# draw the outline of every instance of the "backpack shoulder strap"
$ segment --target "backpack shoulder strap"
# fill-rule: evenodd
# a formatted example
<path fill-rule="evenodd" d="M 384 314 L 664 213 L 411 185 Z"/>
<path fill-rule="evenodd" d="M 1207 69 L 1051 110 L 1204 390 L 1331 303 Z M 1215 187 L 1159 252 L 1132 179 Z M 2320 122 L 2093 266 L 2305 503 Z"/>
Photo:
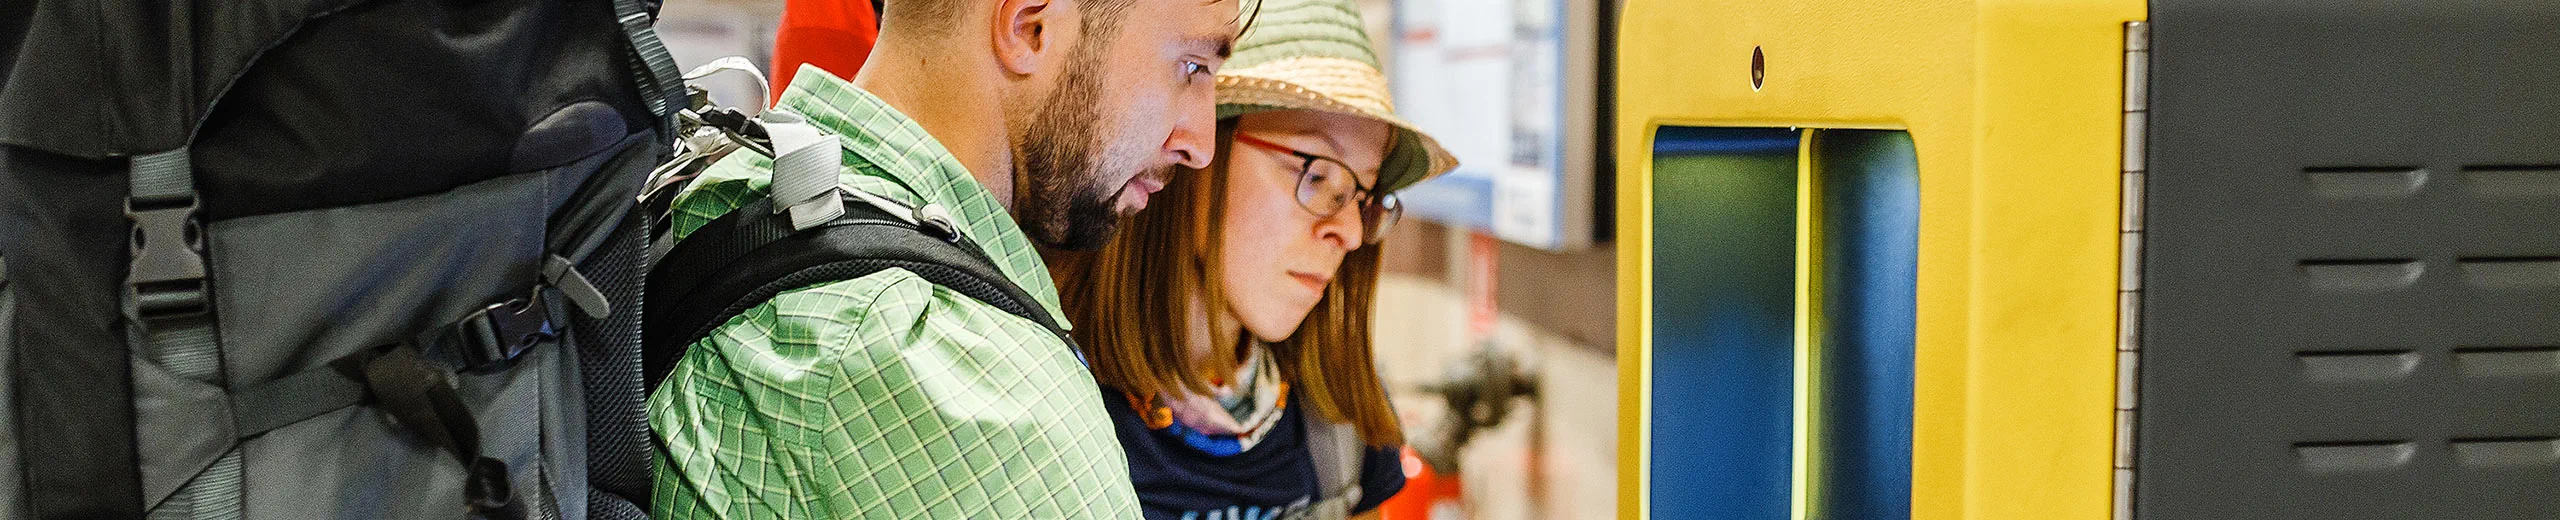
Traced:
<path fill-rule="evenodd" d="M 1038 324 L 1072 346 L 1068 334 L 1037 301 L 1008 279 L 980 248 L 963 236 L 938 206 L 910 209 L 868 194 L 839 189 L 844 213 L 832 220 L 796 231 L 793 211 L 775 212 L 770 199 L 758 199 L 702 226 L 674 246 L 648 276 L 646 317 L 643 334 L 644 381 L 653 391 L 689 347 L 719 325 L 782 292 L 821 283 L 855 279 L 889 268 L 898 268 Z"/>
<path fill-rule="evenodd" d="M 686 98 L 682 81 L 678 75 L 676 62 L 654 29 L 656 7 L 646 0 L 614 0 L 615 15 L 632 52 L 626 65 L 631 71 L 645 104 L 657 119 L 654 123 L 659 132 L 658 138 L 671 140 L 677 136 L 666 135 L 676 129 L 675 116 Z"/>
<path fill-rule="evenodd" d="M 1307 444 L 1316 472 L 1320 493 L 1310 508 L 1308 518 L 1323 520 L 1336 520 L 1348 517 L 1350 508 L 1361 501 L 1363 489 L 1360 477 L 1362 471 L 1365 446 L 1355 425 L 1330 421 L 1311 413 L 1304 416 Z"/>

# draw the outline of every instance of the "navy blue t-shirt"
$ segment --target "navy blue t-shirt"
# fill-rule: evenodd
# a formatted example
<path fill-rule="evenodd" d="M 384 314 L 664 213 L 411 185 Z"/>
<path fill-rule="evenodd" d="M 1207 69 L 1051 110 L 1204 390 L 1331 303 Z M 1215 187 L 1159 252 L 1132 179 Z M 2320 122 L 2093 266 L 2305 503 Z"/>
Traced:
<path fill-rule="evenodd" d="M 1122 391 L 1106 387 L 1102 390 L 1118 437 L 1128 456 L 1134 485 L 1147 520 L 1280 520 L 1318 500 L 1318 481 L 1306 438 L 1299 397 L 1294 391 L 1273 430 L 1249 450 L 1230 456 L 1214 456 L 1194 447 L 1172 433 L 1149 429 Z M 1366 448 L 1360 472 L 1361 500 L 1350 509 L 1353 514 L 1365 513 L 1399 491 L 1405 483 L 1398 448 Z"/>

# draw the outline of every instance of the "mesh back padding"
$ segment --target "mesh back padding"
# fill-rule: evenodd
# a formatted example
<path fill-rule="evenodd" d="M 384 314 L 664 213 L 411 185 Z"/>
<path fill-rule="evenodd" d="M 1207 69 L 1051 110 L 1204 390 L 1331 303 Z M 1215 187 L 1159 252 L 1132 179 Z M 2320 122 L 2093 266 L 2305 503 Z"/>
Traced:
<path fill-rule="evenodd" d="M 590 519 L 646 519 L 643 507 L 650 489 L 650 443 L 641 375 L 640 340 L 642 290 L 646 273 L 646 223 L 635 214 L 625 216 L 615 238 L 579 268 L 614 304 L 614 312 L 604 320 L 579 319 L 576 324 L 587 411 L 589 499 Z"/>

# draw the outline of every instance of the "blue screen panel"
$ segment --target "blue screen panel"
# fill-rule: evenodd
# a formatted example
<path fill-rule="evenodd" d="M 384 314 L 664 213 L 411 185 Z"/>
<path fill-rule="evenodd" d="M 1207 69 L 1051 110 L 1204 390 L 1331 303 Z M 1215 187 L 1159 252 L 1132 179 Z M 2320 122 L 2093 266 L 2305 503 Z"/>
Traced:
<path fill-rule="evenodd" d="M 1819 518 L 1868 519 L 1910 518 L 1910 508 L 1919 200 L 1916 156 L 1909 134 L 1898 131 L 1821 130 L 1814 139 L 1813 158 L 1822 229 L 1821 270 L 1824 326 L 1820 329 L 1820 425 L 1812 440 L 1820 454 L 1817 509 Z"/>
<path fill-rule="evenodd" d="M 1655 143 L 1653 259 L 1654 273 L 1650 431 L 1650 513 L 1654 518 L 1781 519 L 1789 517 L 1792 481 L 1795 283 L 1798 153 L 1796 131 L 1777 129 L 1664 129 Z"/>

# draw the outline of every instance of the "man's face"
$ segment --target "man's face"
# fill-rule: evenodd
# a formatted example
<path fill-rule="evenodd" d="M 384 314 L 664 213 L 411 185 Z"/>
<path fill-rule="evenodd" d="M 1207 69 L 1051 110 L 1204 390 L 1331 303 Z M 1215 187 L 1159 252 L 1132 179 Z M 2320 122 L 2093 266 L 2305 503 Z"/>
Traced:
<path fill-rule="evenodd" d="M 1114 235 L 1120 219 L 1143 209 L 1176 167 L 1205 168 L 1213 155 L 1215 72 L 1223 63 L 1237 34 L 1238 0 L 1122 0 L 1130 3 L 1109 23 L 1087 17 L 1084 34 L 1070 49 L 1069 64 L 1024 131 L 1014 136 L 1013 151 L 1017 173 L 1017 209 L 1030 236 L 1048 247 L 1091 250 Z"/>

